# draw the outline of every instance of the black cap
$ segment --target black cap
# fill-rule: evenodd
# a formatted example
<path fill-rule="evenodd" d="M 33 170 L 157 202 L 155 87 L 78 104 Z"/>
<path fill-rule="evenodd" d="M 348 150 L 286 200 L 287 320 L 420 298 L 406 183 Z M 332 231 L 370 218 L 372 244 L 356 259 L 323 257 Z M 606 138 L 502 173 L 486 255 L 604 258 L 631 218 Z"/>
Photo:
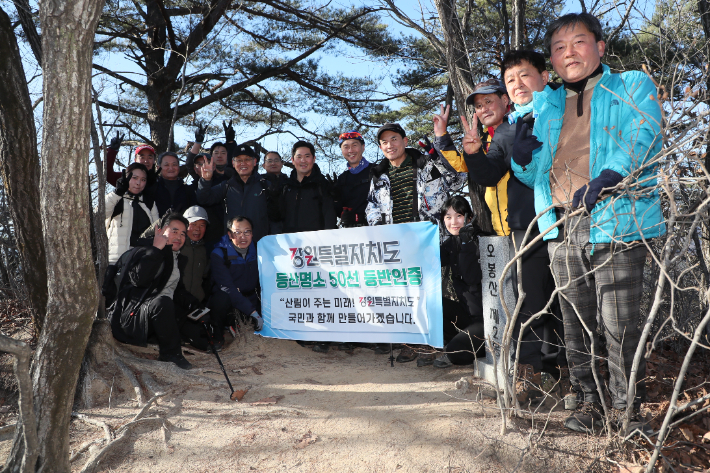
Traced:
<path fill-rule="evenodd" d="M 468 106 L 473 105 L 475 95 L 481 94 L 482 95 L 502 93 L 503 94 L 507 94 L 507 90 L 504 84 L 500 80 L 494 79 L 490 79 L 478 84 L 474 90 L 466 99 L 466 105 Z"/>
<path fill-rule="evenodd" d="M 234 157 L 245 155 L 253 158 L 257 158 L 255 151 L 249 146 L 247 145 L 242 144 L 237 147 L 234 154 Z"/>
<path fill-rule="evenodd" d="M 397 123 L 386 123 L 377 130 L 377 137 L 378 143 L 382 133 L 386 131 L 391 131 L 395 132 L 399 134 L 404 138 L 406 138 L 406 133 L 402 127 Z"/>

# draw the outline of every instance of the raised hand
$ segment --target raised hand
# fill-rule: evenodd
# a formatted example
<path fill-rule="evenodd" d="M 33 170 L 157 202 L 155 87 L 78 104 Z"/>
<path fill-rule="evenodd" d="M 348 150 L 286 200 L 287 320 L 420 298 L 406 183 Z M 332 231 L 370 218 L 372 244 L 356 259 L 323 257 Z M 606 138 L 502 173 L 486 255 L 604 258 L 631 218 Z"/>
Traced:
<path fill-rule="evenodd" d="M 113 150 L 118 151 L 119 150 L 125 135 L 119 135 L 119 132 L 116 132 L 116 137 L 112 138 L 108 147 L 109 148 Z"/>
<path fill-rule="evenodd" d="M 155 231 L 153 242 L 153 246 L 159 249 L 163 249 L 167 245 L 168 237 L 170 230 L 169 226 L 162 228 L 156 226 Z"/>
<path fill-rule="evenodd" d="M 522 119 L 518 119 L 516 126 L 516 134 L 513 146 L 513 152 L 512 159 L 519 165 L 523 167 L 526 166 L 532 162 L 532 155 L 534 150 L 540 148 L 542 144 L 533 133 L 528 136 L 529 126 Z"/>
<path fill-rule="evenodd" d="M 118 178 L 116 182 L 115 189 L 115 193 L 120 196 L 122 196 L 128 191 L 129 187 L 130 180 L 132 179 L 133 173 L 129 172 L 127 175 L 125 168 L 122 172 L 122 177 Z"/>
<path fill-rule="evenodd" d="M 204 163 L 202 167 L 202 179 L 207 180 L 205 181 L 210 181 L 216 168 L 216 163 L 212 157 L 206 157 Z"/>
<path fill-rule="evenodd" d="M 450 107 L 448 104 L 445 109 L 444 106 L 440 104 L 440 114 L 438 115 L 434 114 L 433 118 L 434 132 L 436 137 L 444 136 L 447 132 L 447 128 L 450 112 Z"/>
<path fill-rule="evenodd" d="M 195 131 L 195 142 L 198 143 L 204 143 L 206 127 L 202 124 L 198 124 L 197 128 Z"/>
<path fill-rule="evenodd" d="M 478 118 L 474 113 L 473 117 L 472 126 L 469 125 L 465 116 L 460 116 L 461 122 L 465 134 L 462 142 L 464 153 L 471 155 L 476 153 L 481 149 L 482 143 L 478 131 Z"/>
<path fill-rule="evenodd" d="M 229 124 L 226 123 L 226 121 L 223 121 L 223 127 L 225 134 L 225 140 L 227 143 L 235 141 L 235 138 L 236 134 L 232 124 L 233 120 L 232 122 L 231 118 Z"/>

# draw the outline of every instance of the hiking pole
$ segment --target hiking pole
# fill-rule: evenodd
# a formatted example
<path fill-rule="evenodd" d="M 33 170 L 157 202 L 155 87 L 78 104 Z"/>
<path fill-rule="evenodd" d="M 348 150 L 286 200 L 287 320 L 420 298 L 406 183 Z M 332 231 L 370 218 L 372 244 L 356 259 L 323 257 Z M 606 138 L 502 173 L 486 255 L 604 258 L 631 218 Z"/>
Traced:
<path fill-rule="evenodd" d="M 236 395 L 235 391 L 227 374 L 226 370 L 220 357 L 216 349 L 214 344 L 214 340 L 210 329 L 207 325 L 203 318 L 199 321 L 201 321 L 205 327 L 208 335 L 208 342 L 210 347 L 218 362 L 228 384 L 231 392 L 230 395 L 230 400 L 234 401 L 236 399 Z"/>
<path fill-rule="evenodd" d="M 391 363 L 391 367 L 394 367 L 394 361 L 395 359 L 393 353 L 393 345 L 394 344 L 390 343 L 390 355 L 389 359 Z"/>

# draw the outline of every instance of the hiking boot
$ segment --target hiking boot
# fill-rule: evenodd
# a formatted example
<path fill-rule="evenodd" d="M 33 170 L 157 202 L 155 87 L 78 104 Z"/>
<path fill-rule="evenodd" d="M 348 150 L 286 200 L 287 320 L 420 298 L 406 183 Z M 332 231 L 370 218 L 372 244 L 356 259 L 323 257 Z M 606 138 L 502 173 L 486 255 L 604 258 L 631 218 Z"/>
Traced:
<path fill-rule="evenodd" d="M 432 353 L 428 354 L 423 354 L 417 358 L 417 366 L 420 367 L 429 366 L 433 364 L 435 360 L 436 356 L 436 353 Z"/>
<path fill-rule="evenodd" d="M 418 353 L 413 349 L 405 345 L 401 350 L 397 357 L 395 361 L 399 363 L 403 363 L 410 362 L 414 360 L 418 357 Z"/>
<path fill-rule="evenodd" d="M 355 347 L 354 345 L 350 343 L 345 342 L 343 343 L 338 343 L 332 344 L 340 351 L 353 351 Z"/>
<path fill-rule="evenodd" d="M 558 384 L 558 388 L 559 398 L 563 400 L 565 410 L 575 410 L 578 404 L 577 395 L 572 389 L 569 368 L 567 367 L 560 367 L 560 376 Z"/>
<path fill-rule="evenodd" d="M 164 355 L 160 354 L 158 360 L 160 361 L 171 362 L 175 364 L 180 368 L 184 370 L 189 370 L 193 368 L 193 365 L 187 360 L 186 360 L 182 354 L 168 355 Z"/>
<path fill-rule="evenodd" d="M 592 402 L 580 402 L 575 412 L 565 419 L 564 426 L 569 429 L 578 432 L 588 434 L 598 434 L 603 430 L 604 424 L 603 408 L 600 403 Z"/>
<path fill-rule="evenodd" d="M 315 342 L 311 341 L 306 341 L 296 340 L 296 344 L 297 343 L 302 347 L 306 348 L 311 347 L 315 345 Z"/>
<path fill-rule="evenodd" d="M 534 368 L 531 364 L 519 364 L 516 386 L 516 398 L 521 405 L 526 404 L 531 400 L 542 396 L 544 394 L 540 391 L 541 379 L 541 372 L 535 373 Z"/>
<path fill-rule="evenodd" d="M 319 342 L 314 345 L 312 349 L 315 352 L 322 353 L 326 353 L 328 352 L 330 347 L 330 343 L 326 342 Z"/>
<path fill-rule="evenodd" d="M 611 419 L 611 424 L 614 428 L 616 430 L 625 437 L 633 433 L 637 435 L 640 431 L 645 435 L 650 437 L 655 431 L 650 427 L 646 421 L 641 415 L 638 407 L 633 407 L 626 430 L 622 431 L 624 421 L 627 415 L 626 409 L 620 409 L 612 408 L 610 413 Z"/>
<path fill-rule="evenodd" d="M 450 360 L 447 354 L 444 354 L 438 358 L 433 362 L 433 366 L 437 368 L 447 368 L 451 366 L 453 366 L 453 364 Z"/>

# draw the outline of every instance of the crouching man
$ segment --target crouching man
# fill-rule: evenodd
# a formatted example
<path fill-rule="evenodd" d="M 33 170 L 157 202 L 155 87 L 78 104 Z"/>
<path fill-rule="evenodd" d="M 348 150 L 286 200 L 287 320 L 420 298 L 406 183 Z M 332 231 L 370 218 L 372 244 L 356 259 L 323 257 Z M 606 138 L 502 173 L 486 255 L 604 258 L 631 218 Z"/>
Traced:
<path fill-rule="evenodd" d="M 227 233 L 215 247 L 210 257 L 213 283 L 213 292 L 210 302 L 211 311 L 215 314 L 214 322 L 215 332 L 221 336 L 225 327 L 233 325 L 235 320 L 232 314 L 232 309 L 236 309 L 245 316 L 251 316 L 257 331 L 261 330 L 263 326 L 263 320 L 260 314 L 261 309 L 259 297 L 259 278 L 256 246 L 253 242 L 253 229 L 251 221 L 248 217 L 236 216 L 229 220 L 227 226 Z M 217 316 L 217 314 L 225 314 L 225 316 Z"/>
<path fill-rule="evenodd" d="M 185 242 L 188 222 L 181 214 L 173 213 L 163 217 L 156 228 L 152 246 L 137 247 L 125 253 L 120 260 L 121 271 L 116 302 L 109 309 L 109 317 L 114 337 L 121 342 L 145 347 L 149 338 L 155 336 L 159 346 L 159 360 L 171 362 L 183 369 L 191 369 L 192 365 L 184 358 L 181 349 L 181 328 L 184 336 L 194 345 L 202 342 L 186 324 L 186 315 L 199 307 L 199 301 L 184 288 L 182 276 L 187 258 L 179 253 Z M 189 323 L 196 328 L 196 324 Z"/>

